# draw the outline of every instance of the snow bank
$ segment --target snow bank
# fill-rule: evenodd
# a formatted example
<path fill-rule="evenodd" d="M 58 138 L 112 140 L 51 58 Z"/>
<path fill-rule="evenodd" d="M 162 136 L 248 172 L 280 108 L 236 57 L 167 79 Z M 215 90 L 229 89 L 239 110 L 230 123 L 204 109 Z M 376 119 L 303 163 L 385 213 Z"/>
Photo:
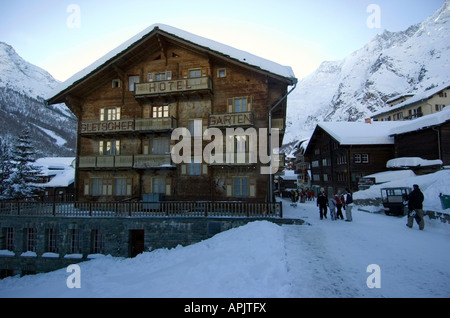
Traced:
<path fill-rule="evenodd" d="M 217 298 L 242 297 L 246 298 L 261 297 L 289 297 L 289 284 L 284 246 L 284 233 L 281 227 L 269 222 L 262 221 L 253 223 L 221 233 L 208 240 L 190 246 L 171 249 L 161 249 L 139 255 L 134 259 L 114 258 L 110 256 L 98 257 L 90 261 L 81 263 L 82 289 L 67 289 L 66 280 L 69 275 L 64 269 L 50 273 L 18 278 L 7 278 L 0 282 L 0 297 L 150 297 L 154 298 L 161 297 L 181 298 L 188 297 L 212 297 Z"/>
<path fill-rule="evenodd" d="M 424 204 L 424 210 L 430 210 L 430 211 L 450 213 L 450 209 L 443 210 L 439 196 L 442 192 L 442 194 L 450 195 L 450 170 L 442 170 L 435 173 L 421 176 L 417 176 L 391 181 L 383 184 L 371 186 L 369 189 L 361 191 L 355 192 L 353 196 L 355 200 L 363 200 L 381 198 L 381 188 L 410 186 L 412 190 L 413 184 L 418 184 L 425 197 Z"/>

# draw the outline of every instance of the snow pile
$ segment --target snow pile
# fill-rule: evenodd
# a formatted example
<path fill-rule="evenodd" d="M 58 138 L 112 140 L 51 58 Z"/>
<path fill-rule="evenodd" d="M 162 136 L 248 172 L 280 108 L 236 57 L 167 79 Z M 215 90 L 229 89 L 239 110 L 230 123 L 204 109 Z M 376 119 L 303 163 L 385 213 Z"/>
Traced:
<path fill-rule="evenodd" d="M 414 184 L 418 184 L 425 197 L 424 203 L 423 204 L 424 210 L 430 210 L 430 211 L 450 213 L 449 209 L 443 210 L 439 196 L 441 194 L 450 195 L 450 170 L 442 170 L 435 173 L 425 175 L 399 179 L 378 185 L 374 185 L 366 190 L 356 192 L 353 196 L 355 200 L 363 200 L 368 199 L 381 198 L 381 188 L 400 187 L 408 186 L 412 188 Z"/>
<path fill-rule="evenodd" d="M 97 258 L 81 264 L 82 289 L 67 289 L 66 280 L 69 275 L 65 269 L 46 274 L 41 274 L 20 278 L 7 278 L 0 282 L 0 297 L 177 297 L 236 297 L 289 297 L 289 285 L 284 246 L 284 233 L 281 227 L 269 222 L 255 222 L 242 227 L 223 232 L 208 240 L 191 246 L 156 250 L 150 253 L 144 253 L 133 259 L 115 258 L 108 256 Z"/>
<path fill-rule="evenodd" d="M 443 163 L 442 160 L 428 160 L 417 157 L 404 157 L 400 158 L 397 158 L 389 160 L 386 165 L 387 168 L 396 168 L 415 167 L 421 167 L 437 165 L 441 165 L 441 167 Z"/>

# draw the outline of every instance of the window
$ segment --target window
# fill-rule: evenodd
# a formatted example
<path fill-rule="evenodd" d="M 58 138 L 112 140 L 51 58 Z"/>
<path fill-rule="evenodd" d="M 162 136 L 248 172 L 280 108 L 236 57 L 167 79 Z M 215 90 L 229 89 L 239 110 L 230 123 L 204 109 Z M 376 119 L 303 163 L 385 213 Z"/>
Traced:
<path fill-rule="evenodd" d="M 81 240 L 80 231 L 77 229 L 71 229 L 69 232 L 70 245 L 69 252 L 70 253 L 81 253 Z"/>
<path fill-rule="evenodd" d="M 112 88 L 119 88 L 121 87 L 121 83 L 120 79 L 115 79 L 113 80 L 112 81 Z"/>
<path fill-rule="evenodd" d="M 101 230 L 95 229 L 91 231 L 91 253 L 96 254 L 103 254 L 104 252 L 105 246 L 104 248 L 105 243 L 104 234 Z"/>
<path fill-rule="evenodd" d="M 104 108 L 100 109 L 100 121 L 111 121 L 120 120 L 121 118 L 121 108 L 119 107 L 115 107 L 113 108 Z"/>
<path fill-rule="evenodd" d="M 316 168 L 319 167 L 319 161 L 315 160 L 317 161 L 312 161 L 312 168 Z"/>
<path fill-rule="evenodd" d="M 363 154 L 361 155 L 362 161 L 363 164 L 368 164 L 369 162 L 369 155 L 367 154 Z"/>
<path fill-rule="evenodd" d="M 56 229 L 47 229 L 46 238 L 46 251 L 49 252 L 54 253 L 58 253 L 58 230 Z"/>
<path fill-rule="evenodd" d="M 115 195 L 118 196 L 131 196 L 132 180 L 133 179 L 119 178 L 117 179 L 115 179 Z"/>
<path fill-rule="evenodd" d="M 116 140 L 104 141 L 100 140 L 102 141 L 99 141 L 99 155 L 103 156 L 103 155 L 107 156 L 111 156 L 120 155 L 120 140 Z"/>
<path fill-rule="evenodd" d="M 234 112 L 247 112 L 247 98 L 242 98 L 238 99 L 235 99 L 234 102 Z"/>
<path fill-rule="evenodd" d="M 153 178 L 152 181 L 152 193 L 156 194 L 154 193 L 164 194 L 166 193 L 165 188 L 165 179 L 163 178 Z"/>
<path fill-rule="evenodd" d="M 159 81 L 172 80 L 172 72 L 170 71 L 166 71 L 168 72 L 154 73 L 148 73 L 148 82 Z"/>
<path fill-rule="evenodd" d="M 369 162 L 369 154 L 354 154 L 354 163 L 357 164 L 368 164 Z"/>
<path fill-rule="evenodd" d="M 249 179 L 245 178 L 235 177 L 237 178 L 233 178 L 233 193 L 234 197 L 241 198 L 247 198 L 248 196 L 248 180 Z"/>
<path fill-rule="evenodd" d="M 36 229 L 34 228 L 27 228 L 25 229 L 26 235 L 26 251 L 29 251 L 36 252 L 36 240 L 37 236 Z"/>
<path fill-rule="evenodd" d="M 201 69 L 192 69 L 194 70 L 190 70 L 189 73 L 189 78 L 197 78 L 201 77 Z"/>
<path fill-rule="evenodd" d="M 104 179 L 94 178 L 92 179 L 91 180 L 91 195 L 93 196 L 112 195 L 112 185 L 113 183 L 111 179 Z M 86 188 L 85 191 L 86 193 Z"/>
<path fill-rule="evenodd" d="M 129 76 L 129 91 L 134 91 L 135 89 L 135 84 L 141 83 L 140 82 L 140 76 Z"/>
<path fill-rule="evenodd" d="M 442 111 L 445 106 L 446 105 L 440 104 L 438 105 L 437 103 L 435 106 L 435 111 L 439 112 L 437 111 Z"/>
<path fill-rule="evenodd" d="M 5 238 L 4 244 L 2 244 L 1 249 L 4 249 L 9 251 L 13 251 L 14 249 L 14 228 L 12 227 L 8 227 L 3 229 L 3 233 Z"/>
<path fill-rule="evenodd" d="M 156 139 L 152 139 L 151 146 L 152 144 L 151 153 L 153 155 L 164 155 L 169 153 L 169 139 L 165 138 L 160 138 Z"/>
<path fill-rule="evenodd" d="M 217 77 L 220 78 L 225 78 L 226 76 L 226 68 L 221 68 L 217 70 Z"/>
<path fill-rule="evenodd" d="M 165 118 L 169 117 L 169 106 L 167 105 L 163 106 L 153 106 L 152 109 L 152 117 L 155 118 Z"/>

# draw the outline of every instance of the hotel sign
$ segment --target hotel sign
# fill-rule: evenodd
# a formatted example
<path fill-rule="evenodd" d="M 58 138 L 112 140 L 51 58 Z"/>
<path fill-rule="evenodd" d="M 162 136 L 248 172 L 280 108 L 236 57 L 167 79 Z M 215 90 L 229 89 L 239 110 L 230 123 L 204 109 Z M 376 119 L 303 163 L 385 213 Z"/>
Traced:
<path fill-rule="evenodd" d="M 242 113 L 236 113 L 218 114 L 214 114 L 209 116 L 209 127 L 225 127 L 246 126 L 254 126 L 253 118 L 253 114 L 250 112 L 244 112 Z"/>
<path fill-rule="evenodd" d="M 119 121 L 106 121 L 84 122 L 81 123 L 81 134 L 94 133 L 108 133 L 112 132 L 133 131 L 134 129 L 134 120 L 121 120 Z"/>
<path fill-rule="evenodd" d="M 203 90 L 207 89 L 211 89 L 211 82 L 209 77 L 203 77 L 199 78 L 194 78 L 178 80 L 163 81 L 159 81 L 146 83 L 135 84 L 135 96 L 146 95 L 170 94 L 191 91 Z"/>

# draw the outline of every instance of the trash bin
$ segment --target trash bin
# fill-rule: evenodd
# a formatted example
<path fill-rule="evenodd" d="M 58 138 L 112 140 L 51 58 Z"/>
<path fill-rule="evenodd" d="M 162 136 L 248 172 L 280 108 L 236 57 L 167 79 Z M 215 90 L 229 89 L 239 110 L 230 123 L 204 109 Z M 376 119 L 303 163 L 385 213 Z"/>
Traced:
<path fill-rule="evenodd" d="M 442 208 L 445 210 L 446 209 L 450 209 L 450 195 L 443 195 L 441 194 L 440 196 Z"/>

